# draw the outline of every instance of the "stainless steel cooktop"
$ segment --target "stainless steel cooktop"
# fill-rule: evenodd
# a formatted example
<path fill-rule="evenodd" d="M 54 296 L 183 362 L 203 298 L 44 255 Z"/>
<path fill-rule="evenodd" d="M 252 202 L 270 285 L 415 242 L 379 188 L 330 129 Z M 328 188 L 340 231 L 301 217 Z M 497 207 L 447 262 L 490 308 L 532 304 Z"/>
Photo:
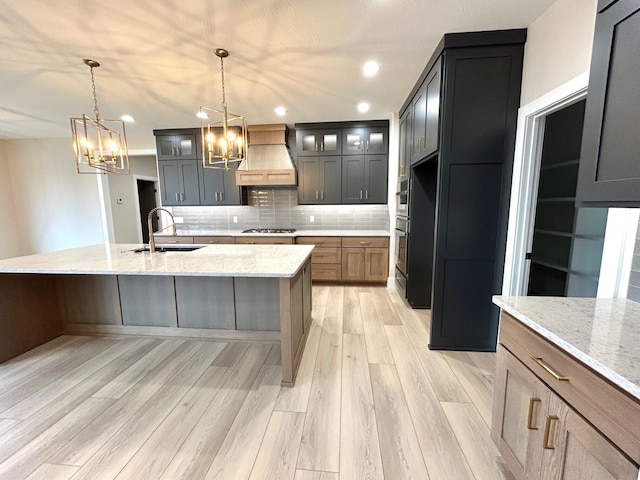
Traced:
<path fill-rule="evenodd" d="M 256 229 L 250 229 L 244 230 L 240 233 L 248 233 L 269 234 L 278 234 L 293 233 L 297 230 L 293 228 L 260 228 Z"/>

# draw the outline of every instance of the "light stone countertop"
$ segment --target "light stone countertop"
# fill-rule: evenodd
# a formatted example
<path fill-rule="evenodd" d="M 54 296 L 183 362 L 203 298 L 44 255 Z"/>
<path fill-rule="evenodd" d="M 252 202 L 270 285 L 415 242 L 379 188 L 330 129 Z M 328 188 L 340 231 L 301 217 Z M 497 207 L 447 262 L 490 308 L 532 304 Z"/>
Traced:
<path fill-rule="evenodd" d="M 346 237 L 351 236 L 361 237 L 374 236 L 390 236 L 390 232 L 386 230 L 297 230 L 292 233 L 277 234 L 273 233 L 242 233 L 242 230 L 208 230 L 182 227 L 178 224 L 177 229 L 177 235 L 188 236 L 244 236 L 262 236 L 285 237 L 312 236 L 342 236 Z M 172 235 L 156 235 L 156 237 L 167 237 Z"/>
<path fill-rule="evenodd" d="M 211 245 L 189 252 L 174 252 L 156 253 L 144 252 L 136 253 L 131 251 L 141 246 L 137 244 L 109 244 L 91 246 L 0 260 L 0 273 L 88 274 L 149 275 L 241 277 L 268 277 L 293 278 L 309 257 L 314 247 L 310 245 Z"/>
<path fill-rule="evenodd" d="M 624 299 L 567 298 L 563 297 L 523 297 L 493 296 L 493 302 L 505 311 L 539 334 L 631 395 L 640 400 L 640 304 Z"/>

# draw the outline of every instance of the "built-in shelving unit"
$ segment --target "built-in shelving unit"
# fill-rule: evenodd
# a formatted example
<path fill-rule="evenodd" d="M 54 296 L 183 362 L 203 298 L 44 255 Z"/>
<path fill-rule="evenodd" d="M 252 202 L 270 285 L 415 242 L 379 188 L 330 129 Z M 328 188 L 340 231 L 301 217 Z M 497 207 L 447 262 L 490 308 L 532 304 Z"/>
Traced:
<path fill-rule="evenodd" d="M 528 295 L 577 296 L 595 297 L 597 290 L 607 216 L 607 210 L 598 208 L 576 208 L 575 203 L 585 102 L 581 101 L 546 117 L 543 144 L 529 282 Z"/>

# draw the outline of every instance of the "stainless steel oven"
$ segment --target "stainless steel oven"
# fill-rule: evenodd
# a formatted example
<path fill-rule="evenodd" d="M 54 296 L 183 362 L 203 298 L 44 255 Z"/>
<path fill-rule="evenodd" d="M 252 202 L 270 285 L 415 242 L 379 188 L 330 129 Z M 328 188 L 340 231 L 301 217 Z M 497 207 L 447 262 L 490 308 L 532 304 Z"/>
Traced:
<path fill-rule="evenodd" d="M 407 238 L 409 223 L 409 219 L 407 216 L 399 215 L 396 217 L 395 236 L 395 274 L 396 282 L 403 292 L 406 292 L 407 262 Z"/>
<path fill-rule="evenodd" d="M 397 200 L 397 215 L 402 216 L 408 216 L 409 187 L 409 179 L 406 179 L 399 182 L 398 186 L 398 190 L 396 194 Z"/>

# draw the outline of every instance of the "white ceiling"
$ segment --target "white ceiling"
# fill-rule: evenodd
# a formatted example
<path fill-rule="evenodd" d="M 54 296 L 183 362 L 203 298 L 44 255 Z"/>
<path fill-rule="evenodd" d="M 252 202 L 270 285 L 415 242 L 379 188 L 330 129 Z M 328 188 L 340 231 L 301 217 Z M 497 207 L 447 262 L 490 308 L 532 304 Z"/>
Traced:
<path fill-rule="evenodd" d="M 201 105 L 217 108 L 221 100 L 219 59 L 211 53 L 216 46 L 228 49 L 231 56 L 224 61 L 229 111 L 247 116 L 250 124 L 311 122 L 387 118 L 400 108 L 443 33 L 527 27 L 555 0 L 90 0 L 0 0 L 0 138 L 29 138 L 70 137 L 69 117 L 93 112 L 89 71 L 81 59 L 93 58 L 103 65 L 95 71 L 101 117 L 114 118 L 129 112 L 137 121 L 127 127 L 131 147 L 149 146 L 153 129 L 198 126 L 200 121 L 194 116 Z M 376 78 L 363 78 L 361 65 L 372 58 L 383 66 Z M 372 105 L 368 114 L 357 113 L 356 104 L 364 100 Z M 272 109 L 282 104 L 289 110 L 283 120 Z"/>

